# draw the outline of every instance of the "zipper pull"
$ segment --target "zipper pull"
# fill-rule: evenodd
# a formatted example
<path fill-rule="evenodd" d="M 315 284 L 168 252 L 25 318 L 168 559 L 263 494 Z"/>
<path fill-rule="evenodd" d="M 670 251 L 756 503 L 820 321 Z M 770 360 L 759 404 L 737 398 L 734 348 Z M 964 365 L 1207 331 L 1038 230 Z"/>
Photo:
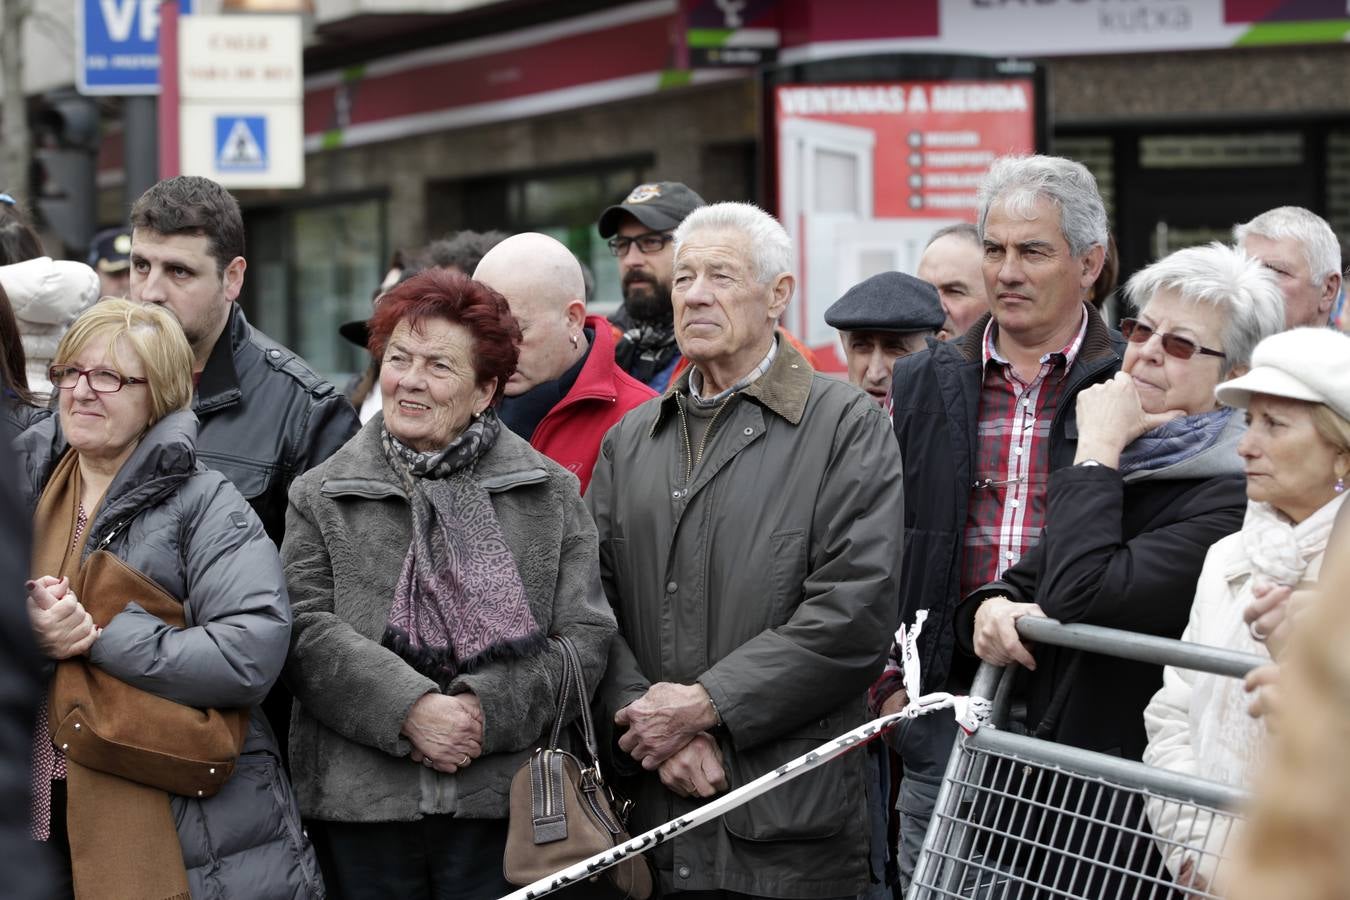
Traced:
<path fill-rule="evenodd" d="M 127 519 L 115 524 L 107 533 L 95 549 L 98 551 L 104 550 L 111 542 L 114 538 L 127 523 Z"/>

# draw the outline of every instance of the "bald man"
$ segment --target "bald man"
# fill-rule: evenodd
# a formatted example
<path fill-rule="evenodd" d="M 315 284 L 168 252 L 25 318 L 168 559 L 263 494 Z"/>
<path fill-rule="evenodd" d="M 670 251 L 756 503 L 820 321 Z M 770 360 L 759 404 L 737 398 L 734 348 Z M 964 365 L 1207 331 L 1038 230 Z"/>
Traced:
<path fill-rule="evenodd" d="M 586 491 L 604 433 L 627 412 L 657 394 L 619 368 L 614 361 L 613 331 L 603 317 L 586 315 L 584 279 L 578 261 L 561 242 L 540 233 L 522 233 L 500 242 L 485 255 L 472 276 L 504 296 L 521 327 L 522 337 L 517 371 L 508 380 L 500 411 L 502 421 L 537 450 L 572 471 L 579 479 L 581 492 Z"/>

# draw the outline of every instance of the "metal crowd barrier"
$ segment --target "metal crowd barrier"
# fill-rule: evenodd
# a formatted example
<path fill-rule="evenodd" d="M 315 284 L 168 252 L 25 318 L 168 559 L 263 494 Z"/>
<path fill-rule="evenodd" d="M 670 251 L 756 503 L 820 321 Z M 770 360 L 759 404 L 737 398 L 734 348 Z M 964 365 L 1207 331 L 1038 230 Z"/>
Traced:
<path fill-rule="evenodd" d="M 990 700 L 988 719 L 971 732 L 958 735 L 907 898 L 911 900 L 1055 898 L 1217 898 L 1208 885 L 1180 885 L 1168 874 L 1157 839 L 1150 830 L 1144 805 L 1155 801 L 1198 816 L 1214 838 L 1186 850 L 1209 872 L 1231 849 L 1229 836 L 1246 792 L 1220 783 L 1156 769 L 1139 762 L 1049 742 L 1006 731 L 1014 665 L 1005 670 L 985 663 L 979 671 L 970 695 Z M 1101 627 L 1062 624 L 1051 619 L 1024 617 L 1018 621 L 1018 633 L 1033 642 L 1239 678 L 1267 660 L 1257 656 Z"/>

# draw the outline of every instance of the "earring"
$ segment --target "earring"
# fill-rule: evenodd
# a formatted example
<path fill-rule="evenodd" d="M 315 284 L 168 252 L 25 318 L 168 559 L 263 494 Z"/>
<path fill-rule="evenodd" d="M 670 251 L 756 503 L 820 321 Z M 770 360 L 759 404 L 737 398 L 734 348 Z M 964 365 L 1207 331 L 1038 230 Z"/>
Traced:
<path fill-rule="evenodd" d="M 1339 476 L 1333 487 L 1334 492 L 1339 495 L 1343 493 L 1346 489 L 1345 480 L 1344 476 Z"/>
<path fill-rule="evenodd" d="M 570 337 L 571 344 L 575 350 L 579 348 L 579 340 L 577 335 L 573 333 Z"/>

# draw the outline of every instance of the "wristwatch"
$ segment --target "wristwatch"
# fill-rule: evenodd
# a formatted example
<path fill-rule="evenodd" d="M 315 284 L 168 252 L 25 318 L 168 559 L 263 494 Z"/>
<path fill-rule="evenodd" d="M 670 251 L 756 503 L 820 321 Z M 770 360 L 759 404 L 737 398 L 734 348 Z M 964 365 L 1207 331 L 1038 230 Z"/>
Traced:
<path fill-rule="evenodd" d="M 1075 466 L 1082 467 L 1099 467 L 1104 465 L 1095 459 L 1087 459 L 1074 464 Z"/>

